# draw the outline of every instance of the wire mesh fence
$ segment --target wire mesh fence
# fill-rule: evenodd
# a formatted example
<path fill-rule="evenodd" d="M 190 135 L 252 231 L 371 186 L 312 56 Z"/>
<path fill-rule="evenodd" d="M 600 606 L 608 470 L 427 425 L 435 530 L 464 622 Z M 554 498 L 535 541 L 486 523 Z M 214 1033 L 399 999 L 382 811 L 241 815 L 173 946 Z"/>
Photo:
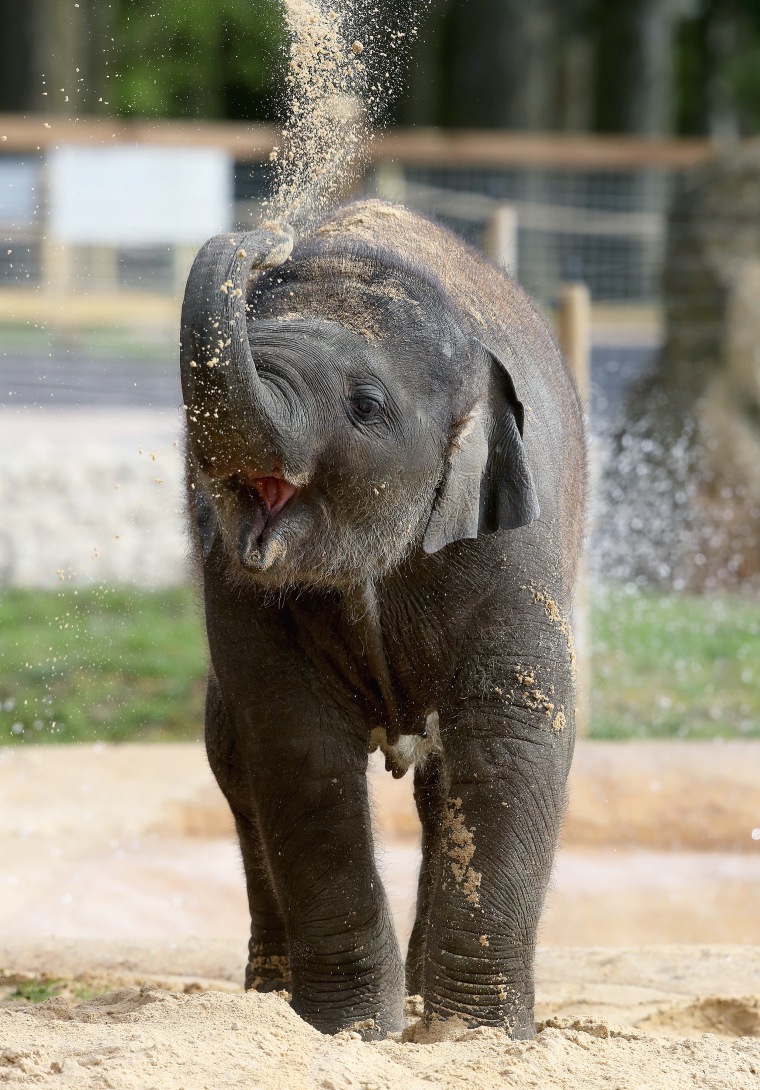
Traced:
<path fill-rule="evenodd" d="M 606 145 L 587 149 L 588 138 L 545 138 L 552 165 L 541 165 L 530 146 L 513 148 L 503 164 L 492 162 L 513 137 L 495 134 L 453 154 L 446 143 L 430 148 L 431 134 L 403 133 L 399 151 L 382 143 L 360 187 L 352 190 L 399 200 L 432 216 L 503 263 L 531 293 L 548 302 L 556 296 L 560 284 L 569 280 L 588 283 L 593 301 L 647 305 L 659 301 L 669 200 L 679 173 L 689 165 L 676 143 L 664 159 L 634 144 L 608 157 Z M 45 145 L 35 152 L 5 144 L 0 159 L 0 288 L 46 287 L 52 281 L 69 291 L 147 291 L 177 294 L 181 289 L 184 256 L 179 245 L 69 246 L 65 268 L 51 251 L 47 155 Z M 231 226 L 244 228 L 256 220 L 267 192 L 269 168 L 265 140 L 261 137 L 252 154 L 241 148 L 237 130 L 229 138 Z M 494 223 L 509 208 L 511 228 L 502 223 L 494 238 Z"/>
<path fill-rule="evenodd" d="M 527 169 L 479 170 L 463 167 L 411 167 L 398 174 L 389 185 L 381 171 L 375 175 L 375 189 L 434 216 L 473 244 L 485 248 L 488 225 L 499 208 L 506 205 L 515 211 L 516 237 L 511 249 L 512 272 L 530 292 L 542 299 L 552 299 L 563 281 L 584 281 L 597 301 L 639 304 L 658 301 L 665 239 L 665 219 L 675 175 L 674 170 L 568 171 Z"/>

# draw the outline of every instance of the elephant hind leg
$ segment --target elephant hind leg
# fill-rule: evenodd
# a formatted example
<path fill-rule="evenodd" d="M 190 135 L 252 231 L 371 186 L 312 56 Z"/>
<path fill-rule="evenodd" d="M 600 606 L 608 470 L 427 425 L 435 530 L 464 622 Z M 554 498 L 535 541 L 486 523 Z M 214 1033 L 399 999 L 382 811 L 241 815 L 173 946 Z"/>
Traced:
<path fill-rule="evenodd" d="M 248 961 L 245 976 L 245 989 L 265 991 L 287 989 L 290 981 L 289 953 L 284 916 L 276 896 L 259 829 L 249 798 L 247 783 L 241 775 L 234 732 L 225 709 L 217 681 L 212 673 L 208 682 L 205 720 L 207 753 L 212 770 L 233 814 L 240 845 L 246 881 L 251 924 Z"/>
<path fill-rule="evenodd" d="M 430 909 L 440 864 L 439 844 L 446 793 L 443 781 L 443 765 L 440 753 L 431 753 L 426 760 L 415 768 L 414 779 L 414 796 L 422 828 L 422 858 L 418 884 L 416 915 L 406 960 L 406 988 L 408 994 L 421 994 L 423 986 Z"/>

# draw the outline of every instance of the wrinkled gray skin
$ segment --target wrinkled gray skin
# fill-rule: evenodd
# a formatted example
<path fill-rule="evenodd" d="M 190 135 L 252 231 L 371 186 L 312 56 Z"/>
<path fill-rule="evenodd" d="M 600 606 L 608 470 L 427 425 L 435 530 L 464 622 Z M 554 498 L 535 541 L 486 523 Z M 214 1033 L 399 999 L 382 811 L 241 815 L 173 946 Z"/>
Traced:
<path fill-rule="evenodd" d="M 272 230 L 214 239 L 201 251 L 188 281 L 182 329 L 182 380 L 186 406 L 189 507 L 203 588 L 211 660 L 205 730 L 210 763 L 235 816 L 246 873 L 251 919 L 247 988 L 289 988 L 296 1012 L 325 1033 L 361 1022 L 365 1037 L 400 1028 L 405 972 L 373 855 L 366 778 L 369 751 L 380 744 L 395 776 L 412 764 L 424 842 L 417 915 L 406 965 L 406 990 L 424 995 L 426 1015 L 504 1027 L 515 1039 L 533 1036 L 533 960 L 538 922 L 555 850 L 573 744 L 574 680 L 569 618 L 583 523 L 585 475 L 582 416 L 575 391 L 544 322 L 516 284 L 452 236 L 412 213 L 370 201 L 337 211 L 290 252 L 289 238 Z"/>

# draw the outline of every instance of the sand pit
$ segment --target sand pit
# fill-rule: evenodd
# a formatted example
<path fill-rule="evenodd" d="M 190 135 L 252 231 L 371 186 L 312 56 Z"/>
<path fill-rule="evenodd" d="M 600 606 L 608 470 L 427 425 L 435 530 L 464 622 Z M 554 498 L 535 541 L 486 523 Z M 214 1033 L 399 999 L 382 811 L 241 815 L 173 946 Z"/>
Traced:
<path fill-rule="evenodd" d="M 350 1034 L 325 1039 L 298 1019 L 281 996 L 242 995 L 247 921 L 242 872 L 227 813 L 199 746 L 70 746 L 0 750 L 0 1060 L 0 1085 L 149 1089 L 209 1088 L 363 1090 L 397 1087 L 527 1087 L 619 1090 L 759 1087 L 760 1083 L 760 947 L 739 944 L 756 941 L 760 883 L 755 807 L 759 752 L 755 746 L 583 745 L 579 745 L 566 830 L 537 960 L 537 1017 L 543 1026 L 535 1042 L 512 1044 L 495 1031 L 460 1031 L 456 1039 L 433 1044 L 392 1041 L 365 1044 Z M 402 940 L 408 932 L 418 854 L 408 786 L 373 768 L 372 781 L 383 871 Z M 23 1000 L 36 991 L 55 996 L 36 1006 Z"/>
<path fill-rule="evenodd" d="M 47 937 L 121 939 L 237 936 L 242 950 L 246 943 L 248 918 L 240 858 L 227 805 L 215 785 L 201 745 L 98 745 L 88 746 L 23 747 L 0 750 L 0 935 L 37 939 Z M 757 785 L 760 780 L 760 747 L 751 743 L 579 743 L 571 775 L 570 806 L 540 935 L 542 946 L 570 946 L 690 943 L 754 944 L 760 940 L 760 841 L 751 836 L 759 821 Z M 380 865 L 402 944 L 409 937 L 414 907 L 419 835 L 409 776 L 396 782 L 374 761 L 370 773 Z"/>
<path fill-rule="evenodd" d="M 511 1043 L 499 1030 L 447 1028 L 446 1039 L 431 1043 L 415 1043 L 415 1001 L 408 1003 L 411 1025 L 400 1038 L 366 1044 L 351 1030 L 328 1039 L 310 1027 L 290 1009 L 285 994 L 235 994 L 219 991 L 176 992 L 146 985 L 113 991 L 75 1006 L 60 996 L 27 1008 L 0 1007 L 0 1083 L 55 1087 L 66 1090 L 102 1087 L 153 1090 L 199 1090 L 234 1085 L 262 1089 L 384 1090 L 388 1088 L 469 1088 L 525 1087 L 621 1090 L 681 1090 L 684 1086 L 731 1090 L 756 1088 L 760 1079 L 760 1039 L 754 1037 L 722 1038 L 707 1032 L 697 1038 L 665 1036 L 631 1027 L 593 1018 L 550 1018 L 540 1025 L 535 1041 Z M 671 1011 L 669 1031 L 683 1027 Z"/>
<path fill-rule="evenodd" d="M 191 1090 L 239 1085 L 256 1090 L 383 1090 L 398 1087 L 460 1087 L 465 1080 L 471 1088 L 525 1087 L 621 1090 L 681 1090 L 682 1086 L 732 1090 L 757 1087 L 760 1079 L 760 949 L 734 946 L 542 949 L 538 959 L 538 1036 L 534 1042 L 512 1044 L 499 1031 L 454 1028 L 438 1043 L 413 1043 L 418 1001 L 407 1003 L 410 1026 L 402 1039 L 366 1044 L 350 1031 L 326 1039 L 293 1014 L 284 995 L 241 994 L 242 952 L 238 941 L 193 939 L 175 943 L 54 940 L 0 945 L 0 1084 L 61 1088 L 139 1088 L 143 1090 Z M 35 982 L 60 994 L 35 1005 L 11 996 Z M 82 1002 L 81 995 L 104 992 Z"/>

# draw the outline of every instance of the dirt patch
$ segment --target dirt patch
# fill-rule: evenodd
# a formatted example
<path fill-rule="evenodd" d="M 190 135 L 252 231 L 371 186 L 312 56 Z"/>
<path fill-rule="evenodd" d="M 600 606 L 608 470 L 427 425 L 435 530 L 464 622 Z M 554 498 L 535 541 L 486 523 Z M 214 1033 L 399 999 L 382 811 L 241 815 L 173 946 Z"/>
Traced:
<path fill-rule="evenodd" d="M 562 635 L 566 643 L 572 670 L 575 672 L 577 667 L 577 658 L 575 649 L 571 622 L 564 614 L 557 603 L 547 591 L 539 588 L 532 582 L 528 587 L 522 588 L 531 591 L 534 602 L 542 605 L 550 622 Z"/>

